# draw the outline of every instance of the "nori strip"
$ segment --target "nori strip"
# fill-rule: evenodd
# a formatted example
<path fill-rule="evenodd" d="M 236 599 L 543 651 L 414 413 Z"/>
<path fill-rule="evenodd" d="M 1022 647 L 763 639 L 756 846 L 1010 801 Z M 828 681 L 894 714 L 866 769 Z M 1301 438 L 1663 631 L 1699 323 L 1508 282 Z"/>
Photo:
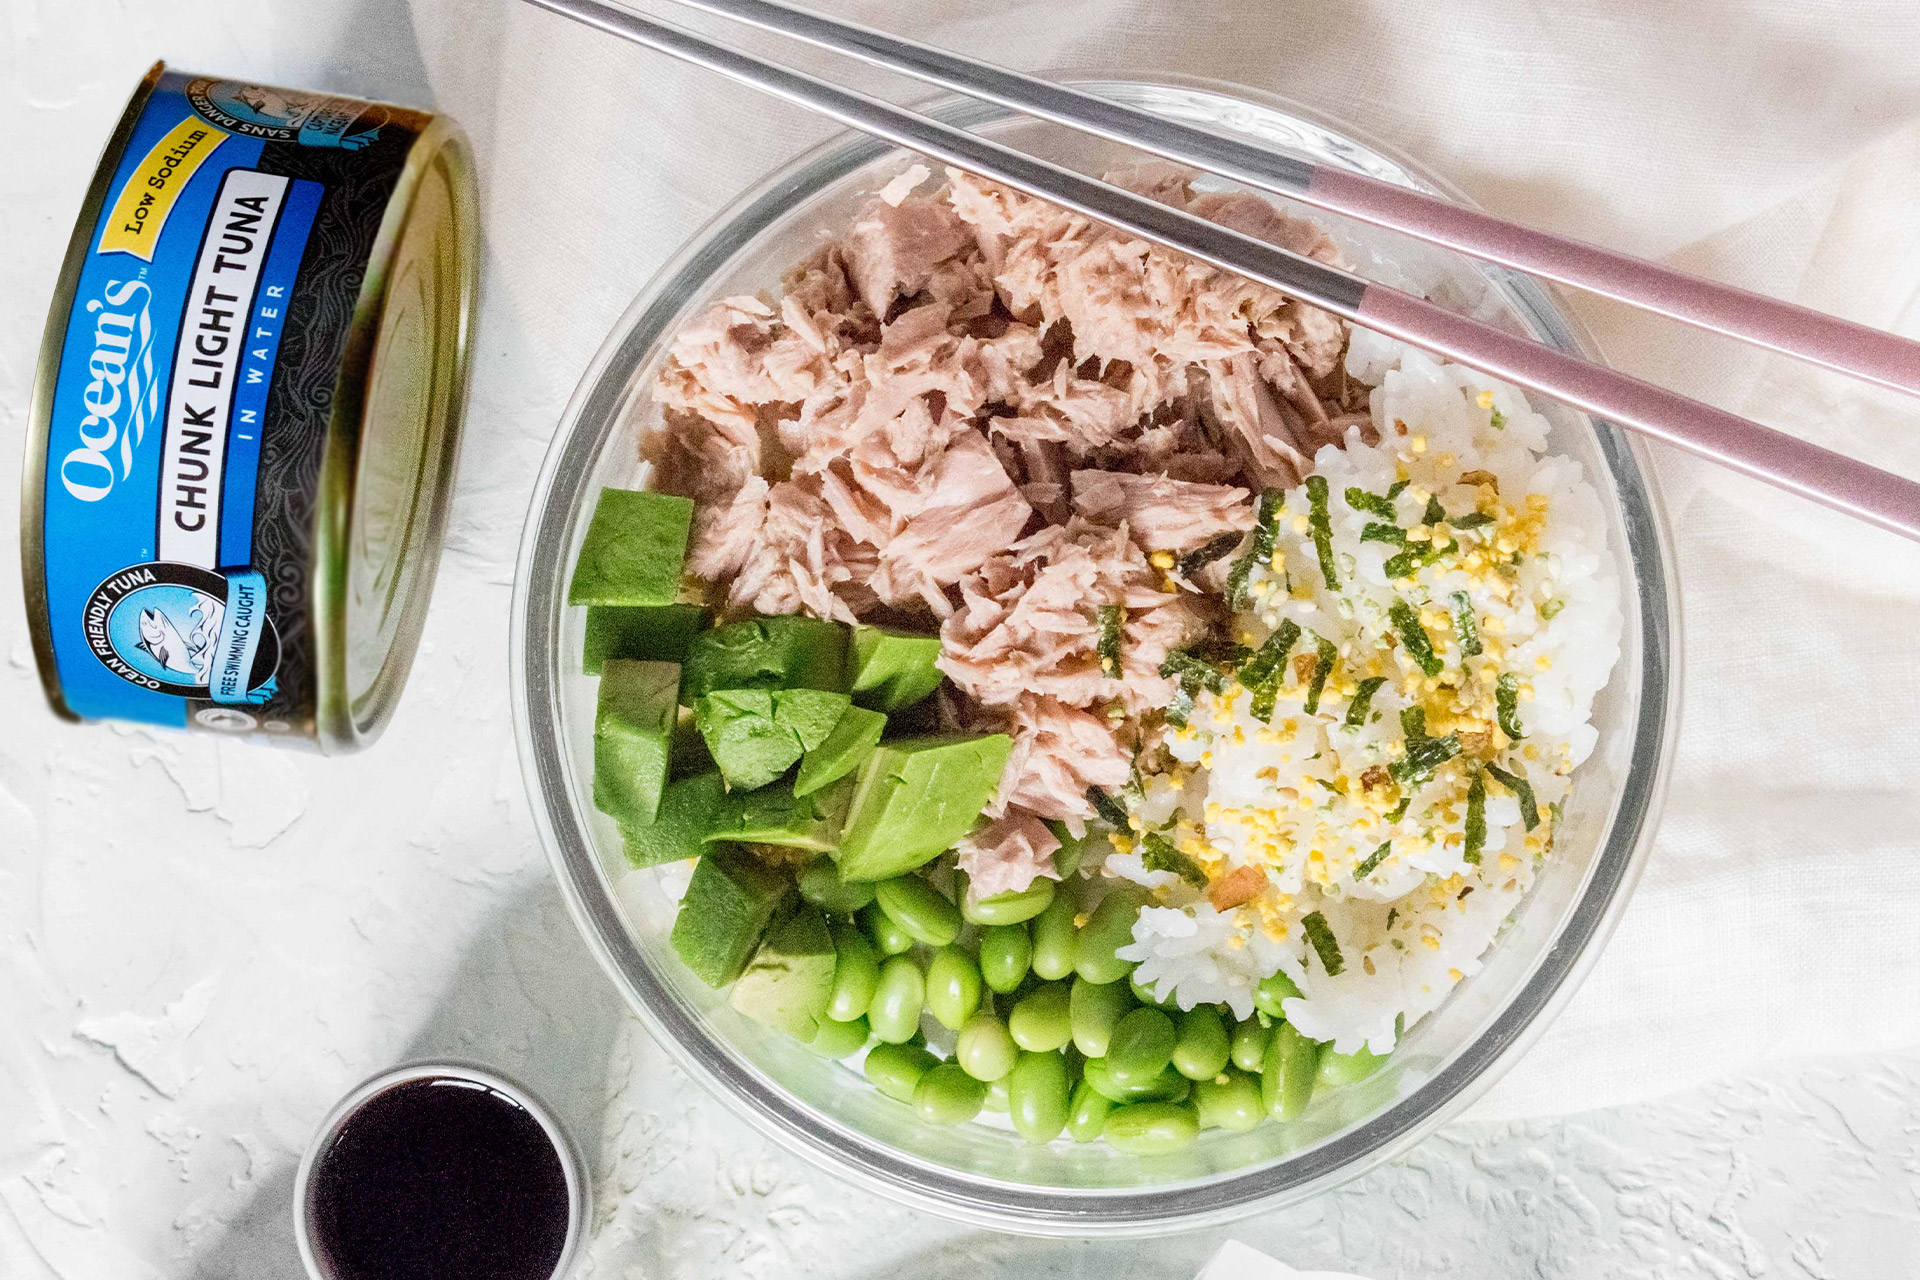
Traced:
<path fill-rule="evenodd" d="M 1123 806 L 1104 791 L 1097 787 L 1089 787 L 1086 792 L 1086 797 L 1102 820 L 1123 831 L 1128 830 L 1130 825 L 1127 812 Z"/>
<path fill-rule="evenodd" d="M 1430 640 L 1416 613 L 1404 600 L 1396 599 L 1389 608 L 1389 615 L 1409 654 L 1428 677 L 1437 677 L 1441 672 L 1444 664 L 1434 651 Z"/>
<path fill-rule="evenodd" d="M 1353 877 L 1357 880 L 1364 879 L 1380 866 L 1386 860 L 1391 848 L 1391 841 L 1385 841 L 1356 866 Z"/>
<path fill-rule="evenodd" d="M 1337 647 L 1330 641 L 1323 638 L 1317 641 L 1315 669 L 1308 686 L 1304 707 L 1306 714 L 1316 714 L 1329 676 L 1337 658 Z"/>
<path fill-rule="evenodd" d="M 1199 547 L 1180 556 L 1176 563 L 1176 570 L 1182 576 L 1190 579 L 1200 570 L 1231 553 L 1243 541 L 1244 535 L 1237 531 L 1229 531 L 1216 536 Z"/>
<path fill-rule="evenodd" d="M 1323 913 L 1316 911 L 1303 918 L 1302 925 L 1309 942 L 1318 956 L 1328 976 L 1338 976 L 1344 969 L 1344 961 L 1337 941 Z"/>
<path fill-rule="evenodd" d="M 1349 726 L 1359 726 L 1364 724 L 1369 711 L 1371 700 L 1379 688 L 1386 683 L 1387 678 L 1383 676 L 1371 676 L 1359 682 L 1356 692 L 1347 710 L 1344 723 Z"/>
<path fill-rule="evenodd" d="M 1465 844 L 1462 856 L 1465 862 L 1478 865 L 1486 837 L 1485 800 L 1485 784 L 1483 775 L 1476 771 L 1469 785 L 1467 807 L 1464 825 Z"/>
<path fill-rule="evenodd" d="M 1350 487 L 1345 490 L 1345 499 L 1350 508 L 1379 515 L 1389 521 L 1396 520 L 1396 512 L 1393 502 L 1388 498 L 1370 493 L 1357 487 Z"/>
<path fill-rule="evenodd" d="M 1206 888 L 1207 877 L 1197 862 L 1177 849 L 1163 834 L 1151 832 L 1145 835 L 1142 842 L 1142 864 L 1147 870 L 1173 873 L 1198 888 Z"/>
<path fill-rule="evenodd" d="M 1325 584 L 1329 590 L 1339 590 L 1339 580 L 1332 547 L 1332 535 L 1328 505 L 1329 486 L 1324 476 L 1316 475 L 1308 477 L 1306 484 L 1310 502 L 1309 520 L 1312 538 Z"/>
<path fill-rule="evenodd" d="M 1464 656 L 1476 656 L 1482 653 L 1483 649 L 1470 597 L 1465 590 L 1453 592 L 1450 598 L 1454 628 L 1459 642 L 1460 653 Z"/>
<path fill-rule="evenodd" d="M 1518 720 L 1518 677 L 1510 672 L 1500 675 L 1496 683 L 1496 704 L 1499 727 L 1509 738 L 1517 741 L 1526 737 Z"/>
<path fill-rule="evenodd" d="M 1121 642 L 1126 615 L 1124 605 L 1110 604 L 1099 607 L 1099 634 L 1097 644 L 1097 651 L 1102 670 L 1109 678 L 1117 678 L 1121 675 L 1120 654 Z"/>
<path fill-rule="evenodd" d="M 1539 808 L 1532 787 L 1526 779 L 1489 763 L 1485 771 L 1515 796 L 1519 803 L 1524 826 L 1527 831 L 1533 831 L 1539 824 Z"/>

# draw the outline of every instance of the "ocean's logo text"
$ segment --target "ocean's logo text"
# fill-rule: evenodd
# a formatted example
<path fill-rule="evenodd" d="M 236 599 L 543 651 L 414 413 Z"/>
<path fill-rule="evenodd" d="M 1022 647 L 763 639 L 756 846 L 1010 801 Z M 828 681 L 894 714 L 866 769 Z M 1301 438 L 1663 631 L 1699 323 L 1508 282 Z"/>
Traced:
<path fill-rule="evenodd" d="M 80 397 L 85 411 L 77 425 L 78 443 L 63 459 L 58 470 L 65 489 L 76 499 L 90 503 L 107 497 L 115 483 L 130 476 L 134 453 L 159 408 L 152 353 L 151 290 L 144 280 L 109 280 L 100 297 L 86 302 L 84 310 L 93 320 L 93 350 L 87 362 L 89 379 Z"/>

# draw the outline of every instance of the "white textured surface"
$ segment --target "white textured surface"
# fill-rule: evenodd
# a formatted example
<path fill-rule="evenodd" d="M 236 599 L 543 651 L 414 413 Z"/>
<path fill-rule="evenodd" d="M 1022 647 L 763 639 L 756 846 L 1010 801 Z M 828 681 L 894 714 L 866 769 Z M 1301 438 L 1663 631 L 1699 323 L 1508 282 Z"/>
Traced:
<path fill-rule="evenodd" d="M 16 561 L 0 556 L 0 1270 L 5 1280 L 292 1276 L 288 1188 L 300 1147 L 334 1098 L 374 1069 L 429 1052 L 480 1057 L 526 1079 L 573 1121 L 600 1170 L 603 1225 L 591 1255 L 602 1277 L 1190 1276 L 1223 1236 L 1109 1246 L 1023 1242 L 961 1232 L 843 1189 L 758 1138 L 682 1077 L 634 1026 L 572 932 L 533 840 L 510 738 L 504 665 L 512 556 L 528 488 L 560 404 L 614 316 L 667 250 L 759 171 L 824 131 L 745 93 L 575 33 L 530 44 L 543 19 L 496 0 L 201 0 L 3 0 L 0 99 L 12 128 L 0 202 L 0 458 L 17 459 L 42 310 L 97 147 L 146 61 L 441 104 L 467 123 L 482 156 L 535 166 L 526 186 L 486 169 L 489 292 L 458 501 L 422 659 L 394 727 L 372 754 L 332 762 L 113 728 L 67 729 L 43 712 L 20 609 Z M 1152 66 L 1239 78 L 1359 111 L 1367 126 L 1465 179 L 1482 199 L 1650 253 L 1690 243 L 1695 266 L 1752 268 L 1756 244 L 1804 250 L 1823 213 L 1748 222 L 1845 153 L 1920 113 L 1910 6 L 1784 3 L 1715 6 L 1719 49 L 1690 59 L 1686 39 L 1598 0 L 1556 7 L 1551 27 L 1495 0 L 1464 7 L 1451 30 L 1384 0 L 1328 0 L 1315 6 L 1205 5 L 1206 25 L 1146 0 L 971 5 L 916 30 L 1026 64 L 1114 64 L 1127 49 L 1153 50 Z M 1776 1064 L 1645 1103 L 1553 1121 L 1457 1123 L 1393 1168 L 1234 1233 L 1293 1264 L 1389 1276 L 1886 1277 L 1920 1272 L 1920 1059 L 1884 1054 Z M 1637 64 L 1668 86 L 1653 97 L 1624 96 L 1590 131 L 1592 181 L 1558 185 L 1505 158 L 1554 100 L 1512 64 L 1459 57 L 1500 41 L 1557 55 L 1593 82 Z M 1814 843 L 1823 806 L 1803 789 L 1769 787 L 1734 844 L 1711 822 L 1671 832 L 1654 865 L 1712 881 L 1753 920 L 1793 882 L 1745 883 L 1739 844 Z M 1594 1054 L 1682 988 L 1625 961 L 1682 919 L 1641 910 L 1565 1022 L 1589 1038 L 1543 1043 L 1536 1060 Z M 1726 527 L 1773 500 L 1723 488 L 1694 503 L 1696 474 L 1683 468 L 1685 572 L 1711 549 L 1746 571 L 1701 599 L 1693 622 L 1726 627 L 1766 593 L 1772 541 L 1746 547 Z M 1825 636 L 1829 662 L 1797 676 L 1845 685 L 1843 653 L 1907 659 L 1907 682 L 1877 692 L 1883 721 L 1913 722 L 1911 619 L 1888 615 L 1879 630 Z M 1752 663 L 1714 654 L 1696 670 L 1688 713 L 1718 740 L 1740 733 Z M 1748 1044 L 1788 1017 L 1774 996 L 1771 937 L 1756 928 L 1724 963 L 1753 970 L 1735 1018 Z M 1880 851 L 1914 848 L 1911 771 L 1865 777 L 1848 806 L 1879 814 Z M 1650 139 L 1678 129 L 1726 151 L 1690 184 L 1636 185 Z M 1814 518 L 1843 576 L 1907 551 Z M 1722 1071 L 1725 1060 L 1689 1053 L 1608 1090 L 1653 1094 Z M 1484 131 L 1437 130 L 1403 82 L 1425 71 L 1448 118 L 1480 115 Z M 1674 373 L 1672 346 L 1621 327 L 1615 348 L 1654 372 Z M 677 148 L 714 164 L 658 161 L 658 101 L 678 101 Z M 1697 789 L 1767 785 L 1734 762 L 1691 775 Z M 610 184 L 633 196 L 623 219 L 572 217 Z M 1912 946 L 1891 959 L 1906 981 L 1872 994 L 1910 1011 L 1916 962 Z M 1854 1042 L 1897 1045 L 1907 1021 L 1890 1015 Z M 1843 874 L 1841 850 L 1797 864 L 1801 875 Z M 1202 58 L 1205 25 L 1247 34 Z M 1910 880 L 1874 904 L 1912 914 Z M 1775 1035 L 1780 1056 L 1818 1051 L 1820 1042 Z M 12 485 L 2 485 L 0 528 L 14 525 Z M 1871 300 L 1896 317 L 1910 298 Z M 1847 920 L 1813 922 L 1845 941 Z M 900 26 L 878 0 L 861 12 Z"/>

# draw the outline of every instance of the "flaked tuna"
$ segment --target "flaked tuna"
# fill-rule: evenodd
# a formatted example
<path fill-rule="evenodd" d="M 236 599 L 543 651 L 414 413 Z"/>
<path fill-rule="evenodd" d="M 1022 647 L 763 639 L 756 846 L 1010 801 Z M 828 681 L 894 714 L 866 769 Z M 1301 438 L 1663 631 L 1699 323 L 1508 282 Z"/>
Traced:
<path fill-rule="evenodd" d="M 764 516 L 728 592 L 728 603 L 733 609 L 768 614 L 808 614 L 854 621 L 856 605 L 870 605 L 873 594 L 863 586 L 874 570 L 875 558 L 872 549 L 861 544 L 836 523 L 825 501 L 806 482 L 784 481 L 770 486 Z"/>
<path fill-rule="evenodd" d="M 938 264 L 952 258 L 973 240 L 970 230 L 944 201 L 907 195 L 896 204 L 878 198 L 862 208 L 844 243 L 849 274 L 860 296 L 876 315 L 883 315 L 895 297 L 910 296 L 926 285 Z"/>
<path fill-rule="evenodd" d="M 1055 698 L 1028 694 L 1019 698 L 1010 709 L 1013 746 L 992 813 L 1027 811 L 1045 818 L 1064 820 L 1075 834 L 1083 833 L 1085 820 L 1094 815 L 1087 788 L 1117 789 L 1128 781 L 1132 766 L 1131 752 L 1118 740 L 1112 720 L 1065 704 Z"/>
<path fill-rule="evenodd" d="M 1183 552 L 1252 525 L 1252 490 L 1296 484 L 1316 448 L 1373 431 L 1364 395 L 1339 370 L 1346 326 L 1277 292 L 984 181 L 949 171 L 946 188 L 927 194 L 928 174 L 916 166 L 863 206 L 845 237 L 822 245 L 788 274 L 779 295 L 722 299 L 677 335 L 654 390 L 662 422 L 642 439 L 655 487 L 696 499 L 688 568 L 729 611 L 942 620 L 940 724 L 961 731 L 1006 730 L 1016 744 L 988 825 L 960 848 L 979 893 L 1018 888 L 1049 872 L 1055 841 L 1041 819 L 1066 821 L 1077 834 L 1090 814 L 1086 788 L 1124 786 L 1140 740 L 1153 741 L 1174 685 L 1157 673 L 1167 654 L 1207 633 L 1218 605 L 1150 562 L 1150 553 Z M 1189 172 L 1156 161 L 1109 173 L 1110 182 L 1326 263 L 1342 265 L 1337 245 L 1316 227 L 1246 193 L 1195 193 Z M 1102 612 L 1119 607 L 1118 661 L 1101 659 Z"/>
<path fill-rule="evenodd" d="M 944 651 L 939 664 L 961 689 L 989 705 L 1012 705 L 1026 692 L 1050 696 L 1069 706 L 1085 707 L 1115 702 L 1134 712 L 1165 705 L 1173 686 L 1157 673 L 1168 652 L 1195 637 L 1205 625 L 1184 600 L 1156 584 L 1157 573 L 1124 528 L 1106 529 L 1074 517 L 1066 526 L 1052 525 L 995 555 L 960 581 L 962 607 L 942 628 Z M 1101 606 L 1116 605 L 1125 611 L 1118 673 L 1104 669 L 1098 651 Z"/>
<path fill-rule="evenodd" d="M 1239 487 L 1181 481 L 1167 476 L 1096 470 L 1075 470 L 1070 479 L 1074 511 L 1092 523 L 1128 528 L 1137 544 L 1150 550 L 1188 551 L 1226 532 L 1246 532 L 1256 520 L 1249 490 Z"/>
<path fill-rule="evenodd" d="M 1059 879 L 1053 858 L 1061 843 L 1038 816 L 1017 809 L 985 825 L 960 841 L 955 847 L 957 866 L 969 877 L 971 893 L 976 899 L 1025 890 L 1038 878 Z"/>

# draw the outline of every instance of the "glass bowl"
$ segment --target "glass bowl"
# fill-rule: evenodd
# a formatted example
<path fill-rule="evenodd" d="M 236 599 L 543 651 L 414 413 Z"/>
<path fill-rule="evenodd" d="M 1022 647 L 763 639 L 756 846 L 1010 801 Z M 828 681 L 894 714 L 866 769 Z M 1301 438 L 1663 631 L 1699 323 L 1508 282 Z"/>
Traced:
<path fill-rule="evenodd" d="M 629 871 L 616 827 L 590 803 L 595 681 L 579 674 L 584 610 L 565 607 L 565 585 L 599 489 L 644 484 L 636 438 L 659 420 L 647 393 L 673 333 L 717 297 L 774 288 L 785 270 L 846 223 L 856 205 L 909 162 L 903 153 L 868 137 L 845 134 L 802 156 L 740 197 L 667 264 L 631 305 L 592 363 L 567 409 L 538 480 L 516 574 L 511 665 L 519 747 L 537 823 L 576 921 L 600 961 L 655 1037 L 692 1073 L 774 1139 L 846 1178 L 947 1218 L 1012 1232 L 1047 1235 L 1145 1234 L 1198 1227 L 1299 1200 L 1349 1179 L 1406 1148 L 1459 1111 L 1519 1055 L 1576 986 L 1620 915 L 1646 855 L 1671 745 L 1678 669 L 1669 550 L 1658 498 L 1640 449 L 1617 429 L 1549 403 L 1557 451 L 1576 457 L 1600 493 L 1622 593 L 1623 656 L 1594 708 L 1600 746 L 1580 769 L 1552 858 L 1479 972 L 1407 1034 L 1385 1068 L 1364 1082 L 1320 1097 L 1301 1121 L 1240 1133 L 1210 1132 L 1178 1155 L 1124 1156 L 1100 1144 L 1030 1146 L 1004 1127 L 930 1127 L 847 1068 L 741 1016 L 679 964 L 666 941 L 674 909 L 653 871 Z M 1330 229 L 1364 273 L 1413 287 L 1474 316 L 1595 359 L 1592 344 L 1533 281 L 1340 218 L 1302 209 Z M 1225 85 L 1085 80 L 1091 91 L 1204 127 L 1458 199 L 1442 182 L 1291 105 Z M 1090 173 L 1130 156 L 1113 145 L 969 100 L 939 99 L 927 111 Z"/>

